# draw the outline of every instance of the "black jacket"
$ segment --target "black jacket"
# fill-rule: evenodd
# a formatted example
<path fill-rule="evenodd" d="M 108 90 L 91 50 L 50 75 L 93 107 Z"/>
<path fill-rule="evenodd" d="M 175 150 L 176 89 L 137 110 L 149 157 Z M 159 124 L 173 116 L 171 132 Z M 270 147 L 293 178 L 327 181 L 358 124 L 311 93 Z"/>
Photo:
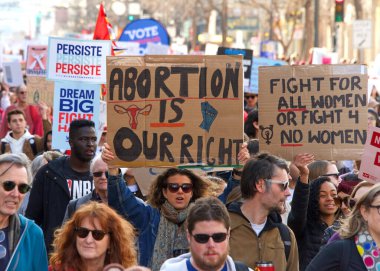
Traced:
<path fill-rule="evenodd" d="M 362 258 L 359 254 L 353 239 L 344 239 L 336 241 L 329 244 L 322 249 L 320 251 L 314 258 L 307 267 L 305 271 L 367 271 L 367 270 L 363 262 Z"/>
<path fill-rule="evenodd" d="M 291 212 L 288 217 L 288 225 L 293 231 L 296 237 L 298 246 L 300 263 L 300 270 L 303 271 L 309 263 L 315 256 L 318 252 L 322 244 L 324 233 L 328 225 L 319 219 L 312 220 L 308 218 L 307 214 L 310 190 L 309 184 L 305 184 L 299 181 L 297 181 L 293 196 Z"/>
<path fill-rule="evenodd" d="M 29 201 L 25 215 L 36 222 L 42 229 L 44 234 L 45 243 L 48 253 L 52 249 L 51 245 L 53 240 L 53 236 L 55 229 L 60 227 L 62 223 L 65 214 L 66 208 L 70 200 L 70 193 L 64 171 L 65 162 L 68 157 L 64 156 L 50 162 L 39 169 L 34 179 Z"/>

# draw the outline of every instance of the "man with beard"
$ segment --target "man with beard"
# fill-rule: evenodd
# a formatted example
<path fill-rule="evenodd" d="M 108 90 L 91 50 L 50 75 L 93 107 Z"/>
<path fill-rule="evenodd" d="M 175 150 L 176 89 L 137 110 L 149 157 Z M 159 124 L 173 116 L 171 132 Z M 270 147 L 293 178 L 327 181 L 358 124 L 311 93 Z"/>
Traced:
<path fill-rule="evenodd" d="M 36 222 L 43 229 L 46 247 L 50 252 L 55 229 L 61 226 L 65 214 L 66 208 L 70 200 L 80 198 L 92 192 L 93 188 L 93 178 L 90 172 L 90 164 L 95 154 L 97 145 L 96 142 L 95 124 L 91 121 L 82 119 L 72 121 L 70 125 L 69 136 L 69 142 L 71 150 L 71 156 L 63 156 L 50 162 L 41 168 L 37 173 L 34 179 L 29 201 L 26 211 L 26 216 Z"/>
<path fill-rule="evenodd" d="M 289 170 L 286 161 L 278 157 L 264 153 L 248 161 L 244 166 L 241 177 L 241 187 L 242 201 L 234 202 L 229 205 L 228 209 L 232 223 L 231 224 L 230 240 L 231 256 L 235 259 L 243 262 L 253 269 L 255 268 L 257 262 L 271 262 L 274 266 L 275 270 L 295 271 L 299 270 L 297 243 L 293 232 L 282 222 L 279 214 L 287 198 L 290 194 L 289 187 L 289 180 L 288 176 Z"/>
<path fill-rule="evenodd" d="M 187 217 L 186 223 L 187 231 L 187 237 L 190 248 L 190 253 L 183 254 L 177 257 L 166 260 L 159 271 L 185 270 L 194 271 L 228 271 L 251 270 L 245 264 L 234 262 L 228 254 L 229 250 L 230 220 L 227 209 L 221 201 L 213 197 L 201 198 L 197 200 L 191 208 Z"/>

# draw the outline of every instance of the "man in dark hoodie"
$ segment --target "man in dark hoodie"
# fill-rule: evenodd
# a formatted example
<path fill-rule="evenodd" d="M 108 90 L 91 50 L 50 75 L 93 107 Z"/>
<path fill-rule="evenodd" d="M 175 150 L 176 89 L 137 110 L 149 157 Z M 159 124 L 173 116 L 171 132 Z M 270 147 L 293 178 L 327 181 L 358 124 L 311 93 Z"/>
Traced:
<path fill-rule="evenodd" d="M 80 198 L 92 192 L 93 188 L 93 178 L 90 172 L 90 164 L 96 152 L 96 141 L 95 124 L 91 121 L 82 119 L 72 121 L 70 125 L 69 136 L 69 142 L 71 149 L 71 156 L 63 156 L 50 162 L 41 168 L 37 173 L 34 179 L 29 201 L 26 211 L 26 217 L 32 219 L 42 228 L 44 235 L 47 250 L 51 252 L 51 246 L 55 229 L 61 226 L 65 214 L 66 208 L 70 200 Z"/>
<path fill-rule="evenodd" d="M 269 261 L 273 263 L 275 270 L 295 271 L 299 270 L 297 243 L 294 234 L 287 226 L 282 223 L 279 213 L 283 207 L 287 197 L 290 195 L 289 186 L 288 167 L 285 161 L 275 156 L 267 154 L 260 154 L 255 158 L 248 161 L 244 166 L 241 178 L 241 190 L 243 201 L 231 203 L 228 207 L 231 220 L 230 243 L 230 254 L 232 258 L 243 262 L 253 269 L 256 267 L 256 263 L 260 261 Z"/>

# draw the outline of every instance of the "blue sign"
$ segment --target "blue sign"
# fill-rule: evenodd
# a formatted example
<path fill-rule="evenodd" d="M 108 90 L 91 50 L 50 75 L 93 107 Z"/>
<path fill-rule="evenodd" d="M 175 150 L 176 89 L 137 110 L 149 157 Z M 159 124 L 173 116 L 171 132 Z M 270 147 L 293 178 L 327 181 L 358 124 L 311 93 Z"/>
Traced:
<path fill-rule="evenodd" d="M 165 28 L 161 23 L 156 20 L 152 19 L 140 19 L 131 22 L 125 27 L 119 39 L 120 41 L 133 42 L 138 42 L 140 45 L 140 49 L 142 56 L 144 53 L 148 43 L 158 43 L 164 45 L 170 45 L 170 38 Z"/>
<path fill-rule="evenodd" d="M 278 60 L 274 60 L 266 58 L 258 58 L 254 57 L 252 66 L 250 84 L 249 91 L 244 90 L 246 91 L 244 92 L 258 94 L 259 87 L 258 86 L 259 82 L 258 69 L 259 66 L 277 66 L 288 65 L 288 63 L 284 61 Z"/>

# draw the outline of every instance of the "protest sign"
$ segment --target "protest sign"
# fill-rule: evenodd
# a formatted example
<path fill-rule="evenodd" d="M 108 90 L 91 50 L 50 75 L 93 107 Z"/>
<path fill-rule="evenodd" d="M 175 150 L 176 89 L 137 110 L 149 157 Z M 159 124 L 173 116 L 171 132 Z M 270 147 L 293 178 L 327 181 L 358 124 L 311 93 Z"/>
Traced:
<path fill-rule="evenodd" d="M 207 164 L 217 166 L 238 164 L 237 154 L 243 141 L 243 72 L 241 56 L 147 56 L 143 57 L 107 57 L 107 81 L 108 91 L 107 96 L 108 142 L 116 156 L 115 165 L 130 167 L 153 166 L 170 166 L 187 163 Z"/>
<path fill-rule="evenodd" d="M 380 128 L 373 127 L 369 127 L 368 131 L 368 135 L 364 150 L 363 156 L 362 156 L 360 168 L 359 177 L 364 180 L 375 183 L 380 182 Z"/>
<path fill-rule="evenodd" d="M 26 70 L 26 75 L 29 76 L 41 76 L 45 77 L 46 76 L 47 56 L 47 51 L 48 47 L 44 45 L 29 45 L 27 48 Z"/>
<path fill-rule="evenodd" d="M 50 80 L 62 80 L 86 82 L 92 84 L 106 84 L 106 56 L 111 55 L 111 41 L 101 40 L 80 40 L 49 37 L 48 58 L 48 63 L 47 78 Z"/>
<path fill-rule="evenodd" d="M 295 154 L 303 152 L 315 153 L 316 159 L 339 160 L 359 160 L 362 154 L 367 132 L 367 70 L 365 65 L 315 65 L 307 66 L 259 67 L 259 73 L 260 105 L 259 109 L 260 129 L 260 151 L 268 151 L 291 161 Z"/>
<path fill-rule="evenodd" d="M 245 92 L 254 94 L 258 94 L 259 88 L 259 81 L 258 70 L 259 66 L 281 66 L 288 65 L 287 62 L 279 60 L 274 60 L 267 58 L 257 57 L 253 57 L 252 70 L 251 72 L 250 85 L 247 91 L 245 88 Z"/>
<path fill-rule="evenodd" d="M 23 77 L 20 62 L 16 60 L 15 61 L 5 62 L 3 62 L 4 82 L 8 85 L 12 87 L 17 87 L 23 84 L 24 84 L 23 79 Z"/>
<path fill-rule="evenodd" d="M 27 101 L 29 103 L 33 103 L 37 104 L 41 101 L 45 102 L 47 105 L 53 107 L 54 103 L 53 101 L 54 99 L 54 82 L 48 80 L 44 77 L 28 76 L 27 79 L 28 94 Z"/>
<path fill-rule="evenodd" d="M 252 64 L 253 50 L 247 49 L 230 48 L 224 47 L 219 47 L 217 53 L 219 55 L 242 55 L 243 57 L 244 77 L 244 91 L 245 91 L 249 88 L 251 75 Z"/>
<path fill-rule="evenodd" d="M 71 122 L 76 119 L 86 119 L 94 121 L 95 125 L 95 130 L 98 130 L 99 122 L 100 85 L 88 84 L 78 82 L 60 81 L 55 81 L 54 88 L 54 110 L 53 135 L 52 147 L 55 149 L 61 149 L 65 150 L 70 149 L 68 138 L 69 127 Z"/>

